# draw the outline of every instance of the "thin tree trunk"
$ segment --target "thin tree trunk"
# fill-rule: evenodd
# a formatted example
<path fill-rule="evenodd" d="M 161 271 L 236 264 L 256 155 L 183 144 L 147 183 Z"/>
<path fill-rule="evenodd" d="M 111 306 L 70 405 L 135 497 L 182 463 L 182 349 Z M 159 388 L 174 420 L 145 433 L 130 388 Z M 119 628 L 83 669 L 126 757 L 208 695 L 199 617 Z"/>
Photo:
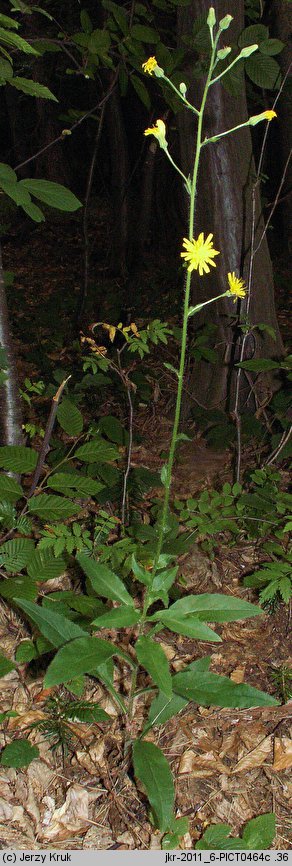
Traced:
<path fill-rule="evenodd" d="M 1 249 L 0 247 L 0 344 L 5 354 L 5 362 L 6 366 L 5 371 L 6 377 L 5 381 L 0 388 L 0 443 L 3 445 L 16 445 L 22 443 L 22 419 L 21 404 L 18 386 L 16 365 L 10 329 L 5 287 L 4 282 Z"/>
<path fill-rule="evenodd" d="M 252 186 L 255 170 L 250 129 L 246 128 L 206 147 L 203 151 L 199 176 L 196 216 L 195 237 L 202 231 L 206 233 L 213 232 L 215 248 L 221 250 L 216 262 L 216 270 L 203 278 L 195 276 L 193 283 L 193 298 L 194 304 L 225 291 L 227 287 L 227 274 L 234 271 L 246 279 L 249 271 L 251 234 L 252 230 Z M 234 357 L 234 335 L 232 324 L 236 311 L 233 300 L 227 298 L 210 308 L 196 320 L 196 326 L 210 320 L 217 325 L 217 341 L 220 363 L 215 365 L 203 362 L 196 364 L 189 386 L 193 396 L 207 407 L 217 406 L 224 409 L 228 405 L 232 409 L 234 389 L 234 376 L 230 377 L 230 364 Z M 247 347 L 250 356 L 276 356 L 282 354 L 283 348 L 275 311 L 272 267 L 265 235 L 255 258 L 249 312 L 249 322 L 254 326 L 261 322 L 274 328 L 277 337 L 275 343 L 267 332 L 252 331 Z M 204 132 L 208 137 L 246 121 L 248 116 L 244 81 L 239 96 L 233 97 L 219 83 L 213 86 L 207 104 Z M 185 174 L 189 173 L 193 164 L 195 122 L 192 114 L 185 110 L 178 115 L 182 163 Z M 224 44 L 236 43 L 239 34 L 244 26 L 244 0 L 217 0 L 216 7 L 217 22 L 228 12 L 235 17 L 225 37 Z M 207 17 L 210 0 L 193 0 L 189 7 L 178 10 L 178 38 L 180 44 L 185 34 L 190 34 L 195 18 L 202 13 Z M 193 79 L 194 56 L 189 56 L 186 72 L 192 83 L 187 96 L 198 108 L 204 83 Z M 256 194 L 256 225 L 255 248 L 264 229 L 259 193 L 257 189 Z"/>

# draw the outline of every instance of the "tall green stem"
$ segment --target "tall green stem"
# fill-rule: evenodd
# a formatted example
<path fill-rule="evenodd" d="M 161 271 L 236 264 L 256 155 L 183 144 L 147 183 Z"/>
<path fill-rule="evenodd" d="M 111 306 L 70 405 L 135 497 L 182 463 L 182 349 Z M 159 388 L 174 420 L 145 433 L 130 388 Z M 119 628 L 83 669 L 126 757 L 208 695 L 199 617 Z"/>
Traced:
<path fill-rule="evenodd" d="M 187 270 L 185 286 L 181 350 L 179 367 L 176 403 L 174 421 L 168 459 L 166 469 L 165 490 L 156 551 L 152 573 L 153 579 L 158 568 L 166 528 L 174 459 L 180 419 L 185 365 L 187 342 L 188 320 L 191 284 L 191 272 Z M 208 90 L 214 66 L 218 36 L 212 44 L 212 51 L 209 71 L 206 81 L 202 99 L 200 111 L 196 112 L 198 116 L 198 124 L 193 172 L 190 189 L 190 201 L 188 234 L 189 240 L 193 240 L 195 207 L 199 166 L 202 143 L 202 131 L 204 112 Z M 133 671 L 129 697 L 127 731 L 124 748 L 125 758 L 128 754 L 131 742 L 130 729 L 131 721 L 133 717 L 138 668 Z M 151 602 L 151 586 L 146 590 L 141 618 L 138 631 L 138 638 L 143 634 L 148 609 Z"/>
<path fill-rule="evenodd" d="M 176 401 L 175 414 L 169 453 L 166 471 L 165 488 L 162 512 L 153 571 L 154 576 L 158 566 L 163 544 L 163 540 L 166 528 L 172 478 L 172 472 L 175 454 L 176 444 L 180 420 L 187 342 L 188 318 L 191 284 L 191 272 L 187 271 L 185 287 L 183 318 L 182 337 Z M 209 72 L 206 81 L 201 104 L 200 110 L 198 114 L 198 123 L 195 154 L 190 196 L 189 222 L 188 233 L 189 239 L 192 240 L 194 231 L 194 221 L 198 173 L 199 169 L 200 155 L 202 144 L 202 130 L 204 113 L 207 95 L 213 70 L 217 45 L 216 39 L 212 51 Z"/>

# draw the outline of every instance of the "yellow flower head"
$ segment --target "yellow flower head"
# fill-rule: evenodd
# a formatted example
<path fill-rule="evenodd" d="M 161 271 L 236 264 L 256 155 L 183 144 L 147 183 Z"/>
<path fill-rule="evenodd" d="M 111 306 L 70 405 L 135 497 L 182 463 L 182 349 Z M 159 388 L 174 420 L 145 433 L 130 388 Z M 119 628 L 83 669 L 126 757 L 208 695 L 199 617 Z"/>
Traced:
<path fill-rule="evenodd" d="M 165 123 L 161 119 L 157 119 L 155 127 L 147 128 L 144 132 L 144 136 L 153 135 L 158 140 L 159 144 L 163 149 L 167 149 L 166 132 L 166 128 Z"/>
<path fill-rule="evenodd" d="M 209 265 L 216 267 L 216 264 L 213 260 L 214 256 L 218 255 L 220 252 L 214 249 L 212 239 L 214 234 L 209 234 L 204 240 L 204 233 L 200 233 L 197 240 L 193 239 L 191 240 L 184 238 L 183 241 L 183 246 L 186 250 L 180 253 L 181 257 L 185 259 L 185 263 L 189 263 L 187 269 L 190 272 L 194 270 L 198 270 L 201 277 L 204 272 L 209 274 L 210 270 Z"/>
<path fill-rule="evenodd" d="M 275 117 L 277 117 L 277 115 L 275 111 L 273 110 L 267 110 L 264 112 L 265 118 L 269 121 L 270 121 Z"/>
<path fill-rule="evenodd" d="M 236 277 L 235 272 L 229 272 L 228 275 L 229 292 L 233 297 L 235 303 L 237 298 L 244 298 L 246 294 L 246 287 L 244 281 L 240 278 Z"/>
<path fill-rule="evenodd" d="M 145 73 L 147 73 L 152 76 L 154 70 L 158 65 L 157 61 L 155 57 L 156 56 L 150 56 L 147 61 L 142 64 L 142 67 Z"/>
<path fill-rule="evenodd" d="M 257 115 L 253 116 L 249 118 L 249 125 L 253 126 L 257 125 L 260 121 L 266 120 L 270 121 L 277 116 L 276 112 L 273 110 L 265 110 L 265 111 Z"/>

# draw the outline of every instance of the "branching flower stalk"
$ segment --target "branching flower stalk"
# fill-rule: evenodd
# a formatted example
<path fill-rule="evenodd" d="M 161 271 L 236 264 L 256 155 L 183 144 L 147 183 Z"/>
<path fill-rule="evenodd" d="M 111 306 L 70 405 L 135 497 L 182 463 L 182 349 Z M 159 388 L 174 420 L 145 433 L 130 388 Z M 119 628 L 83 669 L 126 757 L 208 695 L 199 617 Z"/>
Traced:
<path fill-rule="evenodd" d="M 168 458 L 161 475 L 164 487 L 164 496 L 160 520 L 156 550 L 151 574 L 152 578 L 150 585 L 146 587 L 142 615 L 140 621 L 138 638 L 143 634 L 148 610 L 152 602 L 152 587 L 155 576 L 162 566 L 161 556 L 168 525 L 168 515 L 174 458 L 178 439 L 187 345 L 188 320 L 206 305 L 212 303 L 222 297 L 233 297 L 234 301 L 244 298 L 246 291 L 244 281 L 233 272 L 227 275 L 227 290 L 220 295 L 194 306 L 190 306 L 192 270 L 198 271 L 200 277 L 210 272 L 210 266 L 215 267 L 214 257 L 220 254 L 213 246 L 213 235 L 209 234 L 205 239 L 202 231 L 196 240 L 193 236 L 198 176 L 201 152 L 203 147 L 240 128 L 258 123 L 262 120 L 271 120 L 275 115 L 275 111 L 267 111 L 249 119 L 238 127 L 219 133 L 210 139 L 203 139 L 203 124 L 205 108 L 209 89 L 223 74 L 213 77 L 214 70 L 221 57 L 217 49 L 219 39 L 222 32 L 228 28 L 232 20 L 232 15 L 226 15 L 219 23 L 217 33 L 213 34 L 216 23 L 215 9 L 211 6 L 207 20 L 210 34 L 211 50 L 210 63 L 202 98 L 200 109 L 196 109 L 187 101 L 185 84 L 181 83 L 179 90 L 169 80 L 157 62 L 155 57 L 151 57 L 142 65 L 145 73 L 162 79 L 175 90 L 185 107 L 195 113 L 198 119 L 192 177 L 187 178 L 176 164 L 169 152 L 165 124 L 159 118 L 154 126 L 145 130 L 145 136 L 153 135 L 174 167 L 183 179 L 185 187 L 190 197 L 188 231 L 188 237 L 183 239 L 183 249 L 181 256 L 187 269 L 185 283 L 181 348 L 179 367 L 177 371 L 177 393 L 173 428 Z M 125 756 L 129 751 L 138 669 L 136 666 L 132 676 L 128 707 L 127 733 L 125 745 Z M 248 56 L 256 50 L 258 46 L 253 45 L 244 49 L 229 66 L 233 66 L 243 55 Z M 224 56 L 227 56 L 227 49 L 223 49 Z"/>

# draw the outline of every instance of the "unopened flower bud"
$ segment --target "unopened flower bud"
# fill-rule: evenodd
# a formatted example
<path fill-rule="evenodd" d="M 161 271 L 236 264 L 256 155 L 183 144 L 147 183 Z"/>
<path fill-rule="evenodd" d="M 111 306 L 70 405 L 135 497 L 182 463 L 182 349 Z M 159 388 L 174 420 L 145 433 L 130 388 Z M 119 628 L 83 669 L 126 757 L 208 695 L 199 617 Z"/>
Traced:
<path fill-rule="evenodd" d="M 181 82 L 179 86 L 179 90 L 183 97 L 187 96 L 186 95 L 187 87 L 186 89 L 186 84 L 183 82 Z"/>
<path fill-rule="evenodd" d="M 220 60 L 224 60 L 232 50 L 231 47 L 225 47 L 223 48 L 218 50 L 217 54 L 217 58 Z"/>
<path fill-rule="evenodd" d="M 207 19 L 207 24 L 209 28 L 209 29 L 213 29 L 216 23 L 216 18 L 215 11 L 214 7 L 210 7 Z"/>
<path fill-rule="evenodd" d="M 258 49 L 258 44 L 252 44 L 241 49 L 241 51 L 239 57 L 243 58 L 247 58 L 252 54 Z"/>
<path fill-rule="evenodd" d="M 233 16 L 229 14 L 227 14 L 224 18 L 219 21 L 219 31 L 223 31 L 228 29 L 230 25 L 232 20 L 233 20 Z"/>

